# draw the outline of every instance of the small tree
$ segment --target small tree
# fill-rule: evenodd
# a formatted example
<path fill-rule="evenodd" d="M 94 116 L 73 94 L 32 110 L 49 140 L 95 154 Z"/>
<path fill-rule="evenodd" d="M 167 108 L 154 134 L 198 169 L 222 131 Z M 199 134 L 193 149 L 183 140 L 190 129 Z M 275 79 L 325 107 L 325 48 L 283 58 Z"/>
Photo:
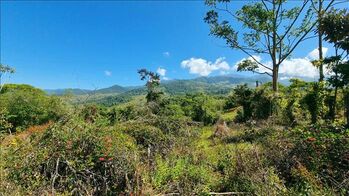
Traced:
<path fill-rule="evenodd" d="M 159 87 L 160 85 L 160 75 L 156 73 L 149 71 L 145 69 L 141 69 L 137 71 L 140 75 L 141 80 L 147 80 L 146 86 L 147 88 L 147 93 L 146 98 L 148 103 L 151 102 L 157 102 L 160 98 L 163 93 L 160 89 Z"/>
<path fill-rule="evenodd" d="M 332 74 L 328 79 L 329 82 L 334 89 L 334 99 L 333 103 L 334 105 L 334 109 L 332 113 L 332 118 L 333 120 L 336 112 L 337 93 L 338 89 L 343 87 L 349 84 L 349 63 L 347 59 L 349 52 L 349 14 L 346 9 L 340 10 L 333 9 L 329 12 L 323 16 L 320 26 L 320 31 L 323 32 L 325 40 L 334 45 L 335 51 L 335 55 L 324 59 L 323 63 L 326 65 Z"/>
<path fill-rule="evenodd" d="M 312 83 L 310 89 L 308 89 L 307 94 L 303 97 L 303 102 L 307 107 L 310 113 L 311 117 L 311 123 L 313 124 L 317 123 L 319 119 L 324 116 L 325 113 L 327 113 L 327 109 L 324 104 L 325 100 L 326 96 L 327 97 L 324 84 L 323 82 L 320 82 L 316 83 Z"/>
<path fill-rule="evenodd" d="M 211 35 L 224 39 L 229 47 L 240 50 L 250 57 L 250 60 L 245 60 L 238 65 L 238 71 L 251 71 L 262 74 L 266 74 L 272 77 L 273 81 L 273 90 L 278 91 L 277 87 L 279 67 L 283 61 L 288 58 L 301 42 L 309 38 L 308 35 L 316 24 L 312 19 L 313 13 L 309 5 L 309 0 L 303 0 L 300 7 L 294 7 L 290 9 L 286 9 L 286 0 L 263 0 L 249 4 L 243 6 L 240 10 L 233 12 L 229 9 L 229 4 L 230 0 L 207 0 L 205 3 L 213 9 L 208 11 L 204 19 L 210 26 Z M 218 19 L 227 16 L 236 21 L 242 24 L 244 28 L 238 30 L 234 29 L 236 24 L 232 26 L 228 20 L 219 21 Z M 261 62 L 255 55 L 259 55 L 264 54 L 270 56 L 272 63 L 271 68 L 266 64 Z"/>
<path fill-rule="evenodd" d="M 2 81 L 2 76 L 7 73 L 14 73 L 15 71 L 14 69 L 9 66 L 1 64 L 0 65 L 0 93 L 4 85 L 4 83 Z"/>

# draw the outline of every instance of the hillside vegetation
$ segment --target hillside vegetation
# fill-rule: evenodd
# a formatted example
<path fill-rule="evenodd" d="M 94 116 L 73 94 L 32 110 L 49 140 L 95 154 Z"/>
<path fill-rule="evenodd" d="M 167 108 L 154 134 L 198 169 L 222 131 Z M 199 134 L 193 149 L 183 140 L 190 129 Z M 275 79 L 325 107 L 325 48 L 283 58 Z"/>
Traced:
<path fill-rule="evenodd" d="M 344 99 L 339 99 L 335 121 L 330 119 L 330 110 L 325 101 L 329 95 L 326 88 L 318 89 L 318 83 L 308 83 L 298 80 L 292 80 L 289 87 L 280 86 L 280 91 L 276 102 L 269 83 L 252 90 L 244 85 L 236 87 L 228 96 L 215 96 L 202 93 L 170 96 L 164 95 L 158 99 L 150 101 L 141 96 L 134 97 L 125 103 L 109 107 L 95 104 L 72 105 L 64 103 L 59 97 L 49 96 L 38 89 L 25 85 L 5 85 L 0 97 L 0 103 L 2 171 L 1 192 L 6 195 L 17 194 L 23 195 L 59 193 L 65 195 L 144 195 L 171 194 L 186 195 L 201 194 L 205 195 L 220 192 L 231 192 L 251 195 L 308 195 L 345 195 L 349 193 L 347 178 L 349 167 L 349 130 L 344 128 Z M 314 109 L 313 100 L 321 101 L 321 110 Z M 319 98 L 313 99 L 314 94 Z"/>
<path fill-rule="evenodd" d="M 340 10 L 334 8 L 341 2 L 318 0 L 299 1 L 300 7 L 292 7 L 283 0 L 263 0 L 247 3 L 234 12 L 229 12 L 229 5 L 237 2 L 226 0 L 207 0 L 206 4 L 210 9 L 203 20 L 209 25 L 211 35 L 224 40 L 228 47 L 242 51 L 247 57 L 236 64 L 237 71 L 248 71 L 270 77 L 267 82 L 257 83 L 256 87 L 252 87 L 256 80 L 261 81 L 259 77 L 237 78 L 227 76 L 198 78 L 193 80 L 176 80 L 163 82 L 164 76 L 143 68 L 138 70 L 139 79 L 146 84 L 139 88 L 115 86 L 94 91 L 78 89 L 71 89 L 66 93 L 62 90 L 47 92 L 26 84 L 3 84 L 1 78 L 3 74 L 16 72 L 12 67 L 0 64 L 0 172 L 0 195 L 127 195 L 132 196 L 150 195 L 269 195 L 349 195 L 349 14 L 347 9 Z M 283 73 L 281 68 L 300 43 L 314 37 L 318 38 L 319 58 L 311 62 L 319 72 L 319 81 L 309 82 L 293 78 L 289 80 L 288 85 L 283 85 L 279 80 Z M 322 41 L 328 42 L 333 48 L 333 56 L 324 57 Z M 264 63 L 256 55 L 262 54 L 270 60 Z M 218 71 L 217 65 L 211 64 L 208 68 Z M 237 23 L 245 28 L 234 29 Z"/>

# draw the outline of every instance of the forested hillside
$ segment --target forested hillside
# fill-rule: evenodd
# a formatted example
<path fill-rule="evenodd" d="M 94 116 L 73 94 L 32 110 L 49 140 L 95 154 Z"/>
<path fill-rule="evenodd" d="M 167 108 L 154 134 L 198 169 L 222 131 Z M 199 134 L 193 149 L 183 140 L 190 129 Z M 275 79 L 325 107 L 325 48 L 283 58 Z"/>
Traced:
<path fill-rule="evenodd" d="M 275 1 L 263 0 L 253 3 L 248 3 L 235 13 L 236 20 L 252 31 L 242 35 L 243 39 L 238 39 L 241 33 L 234 30 L 231 23 L 221 18 L 226 16 L 226 5 L 235 1 L 208 0 L 205 5 L 210 8 L 204 20 L 210 27 L 211 35 L 223 39 L 230 48 L 241 50 L 251 57 L 238 63 L 236 71 L 250 71 L 256 74 L 241 77 L 233 76 L 201 77 L 190 80 L 163 80 L 163 75 L 142 67 L 135 74 L 144 85 L 140 87 L 124 87 L 117 85 L 108 88 L 93 90 L 74 89 L 44 90 L 25 84 L 2 83 L 2 75 L 15 73 L 16 66 L 0 64 L 0 123 L 1 153 L 0 166 L 1 172 L 0 195 L 182 195 L 349 195 L 349 15 L 346 9 L 334 9 L 332 1 L 304 1 L 303 7 L 290 8 L 285 5 L 286 1 Z M 330 43 L 336 53 L 332 56 L 321 57 L 312 62 L 319 72 L 319 81 L 307 81 L 297 78 L 291 78 L 285 83 L 279 82 L 279 67 L 293 52 L 296 47 L 311 33 L 322 42 Z M 270 54 L 271 62 L 267 67 L 250 52 Z M 299 17 L 305 19 L 295 23 Z"/>
<path fill-rule="evenodd" d="M 175 95 L 179 94 L 196 93 L 203 93 L 221 95 L 226 95 L 236 86 L 240 84 L 247 84 L 251 87 L 255 87 L 257 81 L 260 84 L 267 82 L 269 78 L 257 76 L 252 78 L 236 75 L 231 75 L 229 76 L 201 77 L 195 79 L 187 80 L 176 80 L 164 81 L 160 84 L 162 91 L 168 94 Z M 79 89 L 67 89 L 45 90 L 48 94 L 62 96 L 67 96 L 71 95 L 74 96 L 70 99 L 71 103 L 98 103 L 107 106 L 109 106 L 129 101 L 133 96 L 145 95 L 146 91 L 144 86 L 127 87 L 123 87 L 118 85 L 115 85 L 110 87 L 93 90 Z M 289 81 L 284 81 L 285 84 Z"/>

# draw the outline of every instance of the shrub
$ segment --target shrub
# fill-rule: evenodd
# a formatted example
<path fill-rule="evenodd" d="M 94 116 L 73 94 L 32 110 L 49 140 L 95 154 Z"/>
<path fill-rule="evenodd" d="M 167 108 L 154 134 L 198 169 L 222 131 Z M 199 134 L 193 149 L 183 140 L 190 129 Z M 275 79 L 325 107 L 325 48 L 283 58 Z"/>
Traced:
<path fill-rule="evenodd" d="M 245 194 L 260 195 L 274 195 L 285 194 L 287 190 L 283 182 L 279 177 L 274 167 L 268 166 L 262 155 L 257 148 L 249 147 L 245 148 L 240 148 L 236 147 L 234 154 L 231 152 L 222 156 L 218 163 L 218 167 L 220 172 L 225 176 L 221 183 L 218 187 L 220 187 L 220 191 L 225 192 L 233 191 L 236 192 L 244 192 Z"/>
<path fill-rule="evenodd" d="M 297 156 L 299 162 L 303 165 L 310 171 L 319 175 L 322 183 L 331 187 L 338 191 L 343 190 L 347 190 L 347 194 L 349 189 L 348 184 L 343 184 L 347 178 L 346 173 L 349 169 L 349 161 L 347 156 L 349 155 L 349 130 L 343 128 L 345 127 L 328 125 L 324 126 L 315 125 L 310 127 L 300 128 L 295 130 L 299 136 L 299 140 L 291 154 Z M 338 184 L 342 184 L 342 186 L 338 186 Z"/>
<path fill-rule="evenodd" d="M 66 109 L 63 103 L 59 98 L 55 97 L 47 96 L 42 90 L 32 87 L 28 85 L 5 85 L 1 94 L 0 99 L 0 108 L 3 110 L 7 110 L 7 121 L 13 126 L 12 131 L 15 131 L 15 129 L 24 129 L 32 125 L 37 125 L 45 123 L 51 120 L 56 120 L 62 116 L 65 113 Z"/>
<path fill-rule="evenodd" d="M 239 110 L 236 120 L 238 122 L 244 122 L 250 119 L 267 119 L 272 113 L 275 107 L 276 103 L 276 99 L 272 97 L 272 92 L 263 86 L 254 90 L 247 87 L 246 83 L 245 85 L 240 85 L 235 88 L 232 97 L 234 97 L 234 103 L 235 107 L 238 106 L 242 106 L 242 110 Z M 226 104 L 233 104 L 230 97 L 230 101 L 225 103 L 227 108 L 229 106 Z"/>
<path fill-rule="evenodd" d="M 102 126 L 97 121 L 94 125 L 85 123 L 77 118 L 72 118 L 68 122 L 58 123 L 49 127 L 47 131 L 33 134 L 29 140 L 19 141 L 6 147 L 5 150 L 5 167 L 7 171 L 6 177 L 11 181 L 24 189 L 38 193 L 44 190 L 48 191 L 81 195 L 90 194 L 95 195 L 128 192 L 132 191 L 134 183 L 134 170 L 135 166 L 134 157 L 136 153 L 133 139 L 122 133 Z"/>
<path fill-rule="evenodd" d="M 158 190 L 162 192 L 173 193 L 178 193 L 181 195 L 192 195 L 200 193 L 206 193 L 210 190 L 210 186 L 213 182 L 215 177 L 213 173 L 205 166 L 198 163 L 193 162 L 193 159 L 189 157 L 169 157 L 168 159 L 164 160 L 158 157 L 156 160 L 156 170 L 154 175 L 153 180 L 154 187 Z"/>
<path fill-rule="evenodd" d="M 0 108 L 0 134 L 5 133 L 11 133 L 11 130 L 13 126 L 12 125 L 9 121 L 9 116 L 10 118 L 8 111 L 4 108 Z"/>
<path fill-rule="evenodd" d="M 311 87 L 306 95 L 303 99 L 303 101 L 307 107 L 311 115 L 311 122 L 314 123 L 318 122 L 319 119 L 322 119 L 327 112 L 327 108 L 325 105 L 326 92 L 324 86 L 325 84 L 321 82 L 322 83 L 312 83 Z"/>

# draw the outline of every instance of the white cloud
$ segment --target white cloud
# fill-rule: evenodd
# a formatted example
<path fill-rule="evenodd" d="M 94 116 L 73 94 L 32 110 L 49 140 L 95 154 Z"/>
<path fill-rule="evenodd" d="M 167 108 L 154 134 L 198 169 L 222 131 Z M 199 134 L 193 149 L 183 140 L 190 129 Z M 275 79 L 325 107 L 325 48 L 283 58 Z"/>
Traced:
<path fill-rule="evenodd" d="M 112 75 L 112 72 L 107 70 L 103 72 L 105 73 L 104 74 L 109 77 L 110 76 Z"/>
<path fill-rule="evenodd" d="M 319 59 L 319 53 L 318 48 L 316 48 L 310 52 L 307 57 L 308 59 L 312 60 Z M 328 49 L 329 48 L 323 47 L 323 56 L 325 57 L 327 53 Z"/>
<path fill-rule="evenodd" d="M 280 66 L 279 70 L 279 74 L 282 76 L 287 77 L 301 77 L 314 78 L 318 77 L 318 72 L 317 68 L 313 66 L 311 62 L 306 58 L 293 58 L 291 59 L 285 60 Z"/>
<path fill-rule="evenodd" d="M 224 57 L 220 57 L 213 63 L 204 59 L 200 58 L 192 58 L 185 60 L 181 62 L 181 67 L 187 69 L 185 68 L 189 69 L 189 73 L 193 74 L 197 74 L 201 76 L 207 76 L 214 71 L 218 70 L 222 71 L 226 71 L 230 70 L 230 67 L 228 63 L 226 62 Z"/>
<path fill-rule="evenodd" d="M 166 51 L 167 52 L 163 52 L 163 56 L 165 57 L 169 57 L 170 56 L 170 52 Z"/>
<path fill-rule="evenodd" d="M 158 67 L 160 68 L 157 69 L 157 73 L 161 76 L 165 76 L 166 74 L 166 69 Z"/>
<path fill-rule="evenodd" d="M 244 60 L 249 60 L 253 61 L 258 60 L 256 61 L 261 62 L 262 59 L 261 56 L 253 55 L 252 54 L 253 58 L 252 57 L 244 58 L 237 62 L 235 64 L 232 69 L 233 69 L 237 70 L 238 66 L 238 64 L 242 63 Z"/>
<path fill-rule="evenodd" d="M 167 77 L 164 77 L 161 79 L 166 80 L 171 80 Z"/>
<path fill-rule="evenodd" d="M 318 50 L 317 48 L 313 50 L 306 56 L 302 58 L 292 58 L 284 60 L 282 64 L 280 65 L 279 70 L 279 75 L 281 80 L 293 78 L 298 77 L 312 78 L 313 79 L 318 77 L 319 75 L 318 69 L 312 65 L 311 61 L 315 59 L 318 59 Z M 263 63 L 263 59 L 259 56 L 254 56 L 254 58 L 268 67 L 272 68 L 272 62 L 270 61 L 264 61 Z M 258 69 L 259 72 L 266 72 L 271 73 L 271 71 L 266 68 L 260 66 Z M 247 58 L 243 58 L 235 64 L 234 69 L 236 69 L 238 64 Z M 326 56 L 328 50 L 329 49 L 324 47 L 323 52 L 324 56 Z M 246 59 L 252 60 L 254 60 L 250 57 Z"/>

